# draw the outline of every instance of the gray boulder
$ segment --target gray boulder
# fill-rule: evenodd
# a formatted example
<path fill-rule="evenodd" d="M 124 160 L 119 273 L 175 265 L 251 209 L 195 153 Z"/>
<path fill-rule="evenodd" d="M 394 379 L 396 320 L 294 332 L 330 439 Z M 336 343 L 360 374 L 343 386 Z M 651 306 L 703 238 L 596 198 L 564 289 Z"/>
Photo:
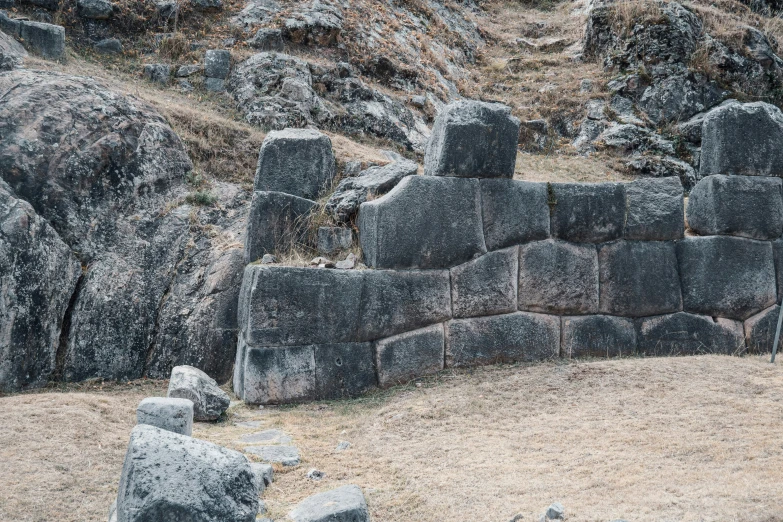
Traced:
<path fill-rule="evenodd" d="M 682 301 L 678 263 L 674 242 L 640 241 L 621 241 L 600 245 L 598 254 L 600 277 L 600 309 L 602 313 L 632 317 L 664 314 L 682 310 Z"/>
<path fill-rule="evenodd" d="M 257 489 L 261 492 L 274 481 L 274 470 L 271 464 L 263 463 L 259 463 L 251 462 L 250 466 L 255 478 Z"/>
<path fill-rule="evenodd" d="M 205 54 L 204 65 L 204 75 L 208 78 L 214 78 L 224 80 L 227 78 L 230 70 L 231 54 L 229 50 L 207 50 Z"/>
<path fill-rule="evenodd" d="M 589 244 L 581 245 L 555 240 L 545 240 L 521 245 L 519 249 L 519 267 L 518 302 L 520 310 L 568 314 L 582 314 L 597 313 L 599 305 L 599 281 L 598 258 L 596 247 Z"/>
<path fill-rule="evenodd" d="M 438 324 L 379 340 L 375 343 L 376 365 L 379 384 L 382 388 L 405 383 L 417 377 L 435 373 L 443 369 L 444 365 L 444 349 L 445 345 L 444 326 Z"/>
<path fill-rule="evenodd" d="M 713 319 L 713 317 L 680 312 L 673 314 L 653 317 L 637 320 L 637 347 L 639 354 L 653 356 L 689 355 L 710 353 L 727 354 L 738 354 L 744 352 L 745 348 L 743 330 L 740 322 L 722 318 Z"/>
<path fill-rule="evenodd" d="M 547 184 L 503 179 L 486 179 L 480 181 L 482 217 L 484 237 L 489 251 L 549 237 L 550 225 L 549 207 L 547 205 Z"/>
<path fill-rule="evenodd" d="M 766 353 L 771 352 L 773 348 L 778 319 L 780 312 L 780 305 L 774 305 L 745 320 L 744 323 L 745 342 L 748 352 L 753 354 Z M 781 352 L 781 345 L 783 345 L 783 335 L 780 342 L 779 340 L 778 352 Z"/>
<path fill-rule="evenodd" d="M 446 323 L 446 368 L 502 362 L 535 361 L 558 357 L 560 345 L 560 318 L 555 316 L 521 312 L 517 313 L 466 319 L 456 319 Z"/>
<path fill-rule="evenodd" d="M 253 195 L 247 220 L 247 231 L 245 237 L 245 262 L 250 263 L 259 259 L 265 254 L 288 249 L 292 246 L 306 241 L 308 217 L 316 206 L 315 202 L 310 200 L 280 192 L 255 191 Z"/>
<path fill-rule="evenodd" d="M 705 116 L 702 129 L 702 149 L 700 165 L 700 172 L 702 177 L 718 174 L 756 176 L 783 176 L 783 115 L 779 109 L 773 105 L 762 102 L 723 105 L 712 110 Z"/>
<path fill-rule="evenodd" d="M 457 265 L 486 252 L 482 230 L 479 185 L 477 180 L 423 176 L 410 176 L 405 178 L 393 190 L 383 197 L 361 205 L 358 223 L 362 250 L 367 265 L 374 268 L 442 268 Z"/>
<path fill-rule="evenodd" d="M 171 74 L 171 67 L 167 64 L 145 64 L 143 70 L 143 75 L 145 79 L 151 82 L 165 85 L 169 82 Z"/>
<path fill-rule="evenodd" d="M 0 31 L 0 71 L 6 71 L 22 67 L 23 63 L 27 56 L 27 53 L 22 45 L 12 37 Z M 3 29 L 2 25 L 0 23 L 0 29 Z"/>
<path fill-rule="evenodd" d="M 677 243 L 677 253 L 685 311 L 735 319 L 745 319 L 776 302 L 776 279 L 772 247 L 770 243 L 725 236 L 706 237 L 689 237 Z"/>
<path fill-rule="evenodd" d="M 262 51 L 283 51 L 284 47 L 284 43 L 282 37 L 282 32 L 280 29 L 272 28 L 263 28 L 258 30 L 254 36 L 247 40 L 247 44 L 253 48 Z"/>
<path fill-rule="evenodd" d="M 292 446 L 278 445 L 272 446 L 255 446 L 245 448 L 245 452 L 256 455 L 266 462 L 274 464 L 280 464 L 284 466 L 290 467 L 299 465 L 300 461 L 300 456 L 296 447 Z"/>
<path fill-rule="evenodd" d="M 7 184 L 0 179 L 0 275 L 0 287 L 4 296 L 0 311 L 0 392 L 10 392 L 44 385 L 55 369 L 57 352 L 61 349 L 60 327 L 67 318 L 66 311 L 82 271 L 79 261 L 47 221 L 38 215 L 29 203 L 16 197 Z"/>
<path fill-rule="evenodd" d="M 223 5 L 222 0 L 191 0 L 190 2 L 193 7 L 198 10 L 205 11 L 213 11 L 222 9 Z"/>
<path fill-rule="evenodd" d="M 561 356 L 565 358 L 592 357 L 611 357 L 632 355 L 636 350 L 636 331 L 633 321 L 626 318 L 603 315 L 582 316 L 562 317 L 562 339 Z"/>
<path fill-rule="evenodd" d="M 621 237 L 625 223 L 626 203 L 624 185 L 616 183 L 582 184 L 567 183 L 550 184 L 551 224 L 552 236 L 569 241 L 578 242 L 603 242 Z"/>
<path fill-rule="evenodd" d="M 681 239 L 684 234 L 684 204 L 682 183 L 676 176 L 657 179 L 639 179 L 627 184 L 625 190 L 627 201 L 627 214 L 623 236 L 627 239 L 659 241 Z"/>
<path fill-rule="evenodd" d="M 194 404 L 190 399 L 155 397 L 150 397 L 142 400 L 137 408 L 137 423 L 154 426 L 161 429 L 188 436 L 192 436 L 192 428 L 194 413 Z"/>
<path fill-rule="evenodd" d="M 260 149 L 254 184 L 254 191 L 272 191 L 288 193 L 302 198 L 314 200 L 325 190 L 329 188 L 336 173 L 335 161 L 330 138 L 314 129 L 286 129 L 281 131 L 273 131 L 268 134 Z"/>
<path fill-rule="evenodd" d="M 111 38 L 102 40 L 96 43 L 93 47 L 98 53 L 103 54 L 122 54 L 123 48 L 121 41 L 115 38 Z"/>
<path fill-rule="evenodd" d="M 455 318 L 482 316 L 513 312 L 517 310 L 517 302 L 518 264 L 519 260 L 518 249 L 516 247 L 488 253 L 476 259 L 450 269 L 452 311 Z"/>
<path fill-rule="evenodd" d="M 217 386 L 216 381 L 200 370 L 192 366 L 182 365 L 173 368 L 169 384 L 167 396 L 171 398 L 189 399 L 193 402 L 194 414 L 194 420 L 201 421 L 216 420 L 227 410 L 230 400 L 227 394 Z"/>
<path fill-rule="evenodd" d="M 258 489 L 247 458 L 240 453 L 203 441 L 147 425 L 138 425 L 132 431 L 121 475 L 117 503 L 117 522 L 160 522 L 174 520 L 197 520 L 205 522 L 254 522 L 258 509 Z"/>
<path fill-rule="evenodd" d="M 364 496 L 360 488 L 354 485 L 348 485 L 329 491 L 317 494 L 307 498 L 299 504 L 289 513 L 288 518 L 294 522 L 370 522 L 370 516 Z"/>
<path fill-rule="evenodd" d="M 688 227 L 699 235 L 730 235 L 746 237 L 754 239 L 778 239 L 783 233 L 783 184 L 780 178 L 774 178 L 751 176 L 736 176 L 712 175 L 701 180 L 690 193 L 687 213 Z"/>
<path fill-rule="evenodd" d="M 113 4 L 108 0 L 77 0 L 77 7 L 79 16 L 86 18 L 101 20 L 108 19 L 112 15 L 114 8 Z"/>
<path fill-rule="evenodd" d="M 415 162 L 401 158 L 384 166 L 373 166 L 361 172 L 355 177 L 348 177 L 341 180 L 334 192 L 327 201 L 325 208 L 337 221 L 345 223 L 352 221 L 358 212 L 361 204 L 371 197 L 377 197 L 389 193 L 404 177 L 417 174 L 418 166 Z"/>
<path fill-rule="evenodd" d="M 63 57 L 65 48 L 65 29 L 61 26 L 38 22 L 26 21 L 20 22 L 20 37 L 25 43 L 28 49 L 50 60 L 58 60 Z"/>
<path fill-rule="evenodd" d="M 460 100 L 449 104 L 439 113 L 434 123 L 431 137 L 426 147 L 424 165 L 425 175 L 485 178 L 512 178 L 514 173 L 520 124 L 519 120 L 511 115 L 510 108 L 502 104 L 465 100 Z"/>
<path fill-rule="evenodd" d="M 176 73 L 176 77 L 181 78 L 186 78 L 203 71 L 203 66 L 195 64 L 190 64 L 186 65 L 183 65 L 178 68 Z"/>
<path fill-rule="evenodd" d="M 352 229 L 340 227 L 319 227 L 317 234 L 317 248 L 319 253 L 325 255 L 329 255 L 335 252 L 351 248 L 353 241 L 353 234 Z"/>

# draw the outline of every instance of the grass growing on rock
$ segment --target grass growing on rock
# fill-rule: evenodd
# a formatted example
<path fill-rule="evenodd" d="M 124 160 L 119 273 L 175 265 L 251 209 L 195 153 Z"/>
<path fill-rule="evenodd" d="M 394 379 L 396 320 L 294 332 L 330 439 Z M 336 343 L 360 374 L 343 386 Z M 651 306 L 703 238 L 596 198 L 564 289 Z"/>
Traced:
<path fill-rule="evenodd" d="M 452 371 L 357 399 L 275 407 L 232 406 L 228 418 L 215 424 L 195 423 L 194 436 L 241 451 L 241 435 L 276 427 L 291 435 L 302 456 L 301 466 L 277 470 L 275 481 L 263 497 L 274 519 L 285 516 L 292 506 L 311 494 L 348 484 L 358 484 L 365 492 L 374 521 L 504 521 L 521 512 L 524 520 L 534 520 L 552 501 L 562 501 L 569 521 L 604 521 L 623 517 L 635 521 L 782 521 L 778 488 L 783 476 L 783 447 L 780 443 L 783 414 L 783 370 L 765 357 L 704 356 L 675 358 L 637 358 L 498 366 Z M 0 438 L 0 520 L 78 522 L 103 520 L 116 492 L 123 458 L 138 402 L 146 396 L 165 395 L 166 382 L 141 381 L 123 385 L 82 384 L 0 398 L 4 414 Z M 323 481 L 311 481 L 304 476 L 312 466 L 326 473 Z M 234 421 L 262 420 L 262 428 L 240 428 Z M 348 451 L 335 451 L 340 440 L 352 443 Z"/>

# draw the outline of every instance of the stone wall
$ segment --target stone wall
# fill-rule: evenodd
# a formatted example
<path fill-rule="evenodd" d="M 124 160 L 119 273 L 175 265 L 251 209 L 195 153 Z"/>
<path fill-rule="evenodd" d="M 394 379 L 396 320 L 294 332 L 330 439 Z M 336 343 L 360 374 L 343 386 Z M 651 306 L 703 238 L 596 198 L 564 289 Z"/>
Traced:
<path fill-rule="evenodd" d="M 779 307 L 783 220 L 783 193 L 779 177 L 709 176 L 697 184 L 689 196 L 687 236 L 683 191 L 679 178 L 641 179 L 630 183 L 548 184 L 512 180 L 513 164 L 470 179 L 464 172 L 442 175 L 426 160 L 429 175 L 407 177 L 385 196 L 361 205 L 358 223 L 366 270 L 336 270 L 254 265 L 246 267 L 240 298 L 240 338 L 234 380 L 236 394 L 251 403 L 273 403 L 352 396 L 378 386 L 389 386 L 446 368 L 504 362 L 629 355 L 739 354 L 770 349 Z M 436 152 L 440 158 L 466 153 L 463 137 L 480 131 L 480 118 L 473 129 L 459 129 L 459 148 Z M 474 150 L 471 162 L 477 172 L 489 172 L 481 165 L 502 165 L 495 157 L 482 162 Z M 451 141 L 439 134 L 437 121 L 433 140 L 447 150 Z M 483 148 L 484 155 L 505 153 L 503 147 Z"/>

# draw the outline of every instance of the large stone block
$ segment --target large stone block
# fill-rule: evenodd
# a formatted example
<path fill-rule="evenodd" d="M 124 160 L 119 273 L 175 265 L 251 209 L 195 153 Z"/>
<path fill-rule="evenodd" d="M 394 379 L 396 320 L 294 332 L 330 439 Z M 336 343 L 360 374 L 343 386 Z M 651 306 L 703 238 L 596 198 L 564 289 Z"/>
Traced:
<path fill-rule="evenodd" d="M 718 174 L 727 174 L 755 176 L 783 176 L 783 115 L 779 109 L 773 105 L 762 102 L 722 105 L 712 110 L 705 116 L 702 126 L 702 148 L 700 164 L 700 172 L 702 177 Z"/>
<path fill-rule="evenodd" d="M 711 317 L 680 312 L 673 314 L 646 318 L 637 320 L 637 349 L 640 354 L 645 355 L 663 356 L 701 354 L 707 353 L 730 354 L 741 353 L 745 350 L 742 322 L 721 318 L 714 320 Z"/>
<path fill-rule="evenodd" d="M 745 320 L 744 325 L 745 340 L 747 349 L 749 353 L 767 353 L 772 351 L 780 309 L 780 305 L 774 305 Z M 783 352 L 781 349 L 781 342 L 779 339 L 778 352 Z"/>
<path fill-rule="evenodd" d="M 335 159 L 330 138 L 314 129 L 283 129 L 285 130 L 269 132 L 260 149 L 253 190 L 281 192 L 312 200 L 317 199 L 322 191 L 329 188 L 336 173 Z"/>
<path fill-rule="evenodd" d="M 550 184 L 550 203 L 553 208 L 551 216 L 551 232 L 553 237 L 575 242 L 603 242 L 621 237 L 625 223 L 626 205 L 624 184 L 615 183 L 583 184 L 567 183 Z"/>
<path fill-rule="evenodd" d="M 365 271 L 350 271 L 257 265 L 249 265 L 245 270 L 240 296 L 239 307 L 240 334 L 250 346 L 271 347 L 285 345 L 293 346 L 320 343 L 330 344 L 355 341 L 359 326 L 359 313 Z"/>
<path fill-rule="evenodd" d="M 384 197 L 361 204 L 359 216 L 360 241 L 366 264 L 375 268 L 442 268 L 454 266 L 486 252 L 482 227 L 479 186 L 478 180 L 416 176 L 407 176 Z"/>
<path fill-rule="evenodd" d="M 452 311 L 455 318 L 481 316 L 515 312 L 517 308 L 518 263 L 519 259 L 517 247 L 513 247 L 499 251 L 488 253 L 476 259 L 450 269 Z"/>
<path fill-rule="evenodd" d="M 520 310 L 572 314 L 582 314 L 597 313 L 599 305 L 599 281 L 598 258 L 596 247 L 590 244 L 579 245 L 556 240 L 544 240 L 519 246 L 519 265 L 518 304 Z"/>
<path fill-rule="evenodd" d="M 368 341 L 386 337 L 446 320 L 451 317 L 451 302 L 449 272 L 445 270 L 407 271 L 395 271 L 365 270 L 361 302 L 358 308 L 358 320 L 357 341 Z"/>
<path fill-rule="evenodd" d="M 191 437 L 194 412 L 194 403 L 188 399 L 161 397 L 150 397 L 142 400 L 137 408 L 137 423 L 154 426 L 158 428 Z"/>
<path fill-rule="evenodd" d="M 208 78 L 220 79 L 223 80 L 227 78 L 230 70 L 231 54 L 228 50 L 214 50 L 207 50 L 205 54 L 204 65 L 204 75 Z"/>
<path fill-rule="evenodd" d="M 712 175 L 699 181 L 690 193 L 687 214 L 688 227 L 699 235 L 728 235 L 741 236 L 756 239 L 778 239 L 783 232 L 783 181 L 779 178 L 739 176 Z"/>
<path fill-rule="evenodd" d="M 542 360 L 558 356 L 560 340 L 560 318 L 553 316 L 521 312 L 516 313 L 469 319 L 456 319 L 446 323 L 446 367 L 467 366 L 500 362 L 527 361 Z"/>
<path fill-rule="evenodd" d="M 682 238 L 684 234 L 684 204 L 682 183 L 678 177 L 668 177 L 664 178 L 641 178 L 625 185 L 627 204 L 627 214 L 624 232 L 625 239 L 644 240 L 673 240 Z"/>
<path fill-rule="evenodd" d="M 288 515 L 288 520 L 295 522 L 370 522 L 370 514 L 363 494 L 360 488 L 354 485 L 347 485 L 342 487 L 314 495 L 307 498 L 295 507 Z"/>
<path fill-rule="evenodd" d="M 163 522 L 175 520 L 209 522 L 254 522 L 258 509 L 258 490 L 248 459 L 240 453 L 214 444 L 147 425 L 138 425 L 132 430 L 120 480 L 116 512 L 118 522 Z"/>
<path fill-rule="evenodd" d="M 199 421 L 216 420 L 227 410 L 230 403 L 230 398 L 217 384 L 215 380 L 202 371 L 194 367 L 184 365 L 173 367 L 167 394 L 171 398 L 187 399 L 193 402 L 194 419 Z"/>
<path fill-rule="evenodd" d="M 592 315 L 588 316 L 562 317 L 562 339 L 561 356 L 566 358 L 589 357 L 607 357 L 624 356 L 632 354 L 636 351 L 636 333 L 634 324 L 632 320 L 620 317 L 601 315 Z"/>
<path fill-rule="evenodd" d="M 629 241 L 621 240 L 599 246 L 598 254 L 600 279 L 600 310 L 604 313 L 629 317 L 649 316 L 682 311 L 682 300 L 677 256 L 674 242 L 642 241 Z"/>
<path fill-rule="evenodd" d="M 255 404 L 286 403 L 313 400 L 335 399 L 356 396 L 377 386 L 372 343 L 337 343 L 331 344 L 279 347 L 246 348 L 242 374 L 241 393 L 235 389 L 244 401 Z"/>
<path fill-rule="evenodd" d="M 65 29 L 61 26 L 38 22 L 26 21 L 20 22 L 20 37 L 25 43 L 28 49 L 42 56 L 47 59 L 57 60 L 63 57 L 65 46 Z"/>
<path fill-rule="evenodd" d="M 249 263 L 258 260 L 266 253 L 273 253 L 280 249 L 286 248 L 294 244 L 304 242 L 307 230 L 307 217 L 316 205 L 314 201 L 279 192 L 267 192 L 255 191 L 251 203 L 245 240 L 245 261 Z"/>
<path fill-rule="evenodd" d="M 441 323 L 421 329 L 405 333 L 377 341 L 375 346 L 376 354 L 376 363 L 379 385 L 385 387 L 405 383 L 417 377 L 438 372 L 444 368 L 444 327 Z"/>
<path fill-rule="evenodd" d="M 677 251 L 685 311 L 735 319 L 745 319 L 757 312 L 774 304 L 776 297 L 776 282 L 772 248 L 771 243 L 724 236 L 690 237 L 678 242 Z"/>
<path fill-rule="evenodd" d="M 449 104 L 439 113 L 434 123 L 431 137 L 426 147 L 424 165 L 425 175 L 486 178 L 512 178 L 514 172 L 520 123 L 518 119 L 512 116 L 509 107 L 496 103 L 490 103 L 468 100 L 460 100 Z"/>
<path fill-rule="evenodd" d="M 549 208 L 547 204 L 547 184 L 503 179 L 485 179 L 480 181 L 482 215 L 485 241 L 488 250 L 494 250 L 535 240 L 545 239 L 549 237 L 550 225 Z"/>

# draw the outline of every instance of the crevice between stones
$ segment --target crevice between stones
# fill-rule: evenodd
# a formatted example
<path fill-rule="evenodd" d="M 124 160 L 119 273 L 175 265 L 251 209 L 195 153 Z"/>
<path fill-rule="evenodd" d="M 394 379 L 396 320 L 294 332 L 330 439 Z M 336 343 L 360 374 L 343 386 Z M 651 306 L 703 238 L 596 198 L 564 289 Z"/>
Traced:
<path fill-rule="evenodd" d="M 55 367 L 51 377 L 52 381 L 60 382 L 65 380 L 64 369 L 67 354 L 68 340 L 70 335 L 72 323 L 72 314 L 84 283 L 87 267 L 82 265 L 81 271 L 70 297 L 60 328 L 60 334 L 55 359 Z"/>

